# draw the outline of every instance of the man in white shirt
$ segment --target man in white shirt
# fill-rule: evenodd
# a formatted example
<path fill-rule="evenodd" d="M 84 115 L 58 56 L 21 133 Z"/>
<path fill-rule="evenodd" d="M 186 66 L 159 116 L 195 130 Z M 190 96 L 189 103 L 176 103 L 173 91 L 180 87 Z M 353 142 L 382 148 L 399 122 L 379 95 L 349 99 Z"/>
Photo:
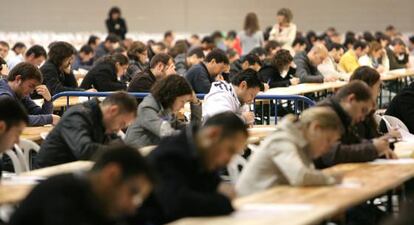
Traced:
<path fill-rule="evenodd" d="M 248 110 L 248 104 L 251 104 L 258 93 L 265 88 L 257 76 L 257 72 L 252 69 L 247 69 L 234 76 L 231 84 L 224 81 L 219 81 L 212 83 L 210 91 L 205 97 L 204 99 L 202 112 L 204 121 L 205 121 L 212 116 L 223 112 L 230 111 L 241 117 L 246 124 L 254 124 L 254 113 Z"/>
<path fill-rule="evenodd" d="M 8 61 L 8 66 L 10 70 L 18 64 L 22 62 L 27 62 L 37 67 L 41 67 L 39 66 L 46 60 L 47 56 L 46 51 L 42 46 L 38 45 L 33 45 L 33 46 L 29 48 L 25 54 L 25 56 L 21 55 L 17 55 L 12 58 Z"/>

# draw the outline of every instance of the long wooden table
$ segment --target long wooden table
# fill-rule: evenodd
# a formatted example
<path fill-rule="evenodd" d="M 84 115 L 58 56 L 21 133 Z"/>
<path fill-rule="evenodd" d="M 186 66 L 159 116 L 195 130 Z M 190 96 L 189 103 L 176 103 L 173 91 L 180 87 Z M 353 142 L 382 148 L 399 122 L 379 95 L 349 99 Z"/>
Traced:
<path fill-rule="evenodd" d="M 41 126 L 37 127 L 27 127 L 25 128 L 20 136 L 20 138 L 22 138 L 30 140 L 36 142 L 40 142 L 42 139 L 41 134 L 45 132 L 47 133 L 51 131 L 53 128 L 53 126 Z"/>
<path fill-rule="evenodd" d="M 228 216 L 217 217 L 185 218 L 172 223 L 174 225 L 192 225 L 201 224 L 205 225 L 222 224 L 228 225 L 232 224 L 236 225 L 241 224 L 266 224 L 303 225 L 316 224 L 321 222 L 343 212 L 351 207 L 355 206 L 380 195 L 390 190 L 399 186 L 409 179 L 414 177 L 414 160 L 406 164 L 373 164 L 367 163 L 338 165 L 324 171 L 327 173 L 340 173 L 344 175 L 344 179 L 343 184 L 339 185 L 318 187 L 299 187 L 279 186 L 260 193 L 237 199 L 233 203 L 236 208 L 241 209 L 250 205 L 258 205 L 286 207 L 285 212 L 274 213 L 270 210 L 258 210 L 262 213 L 254 212 L 247 212 L 241 215 L 238 213 Z M 309 210 L 297 211 L 289 209 L 290 206 L 298 206 L 305 205 L 310 206 Z"/>
<path fill-rule="evenodd" d="M 0 184 L 0 205 L 7 204 L 12 204 L 17 203 L 24 199 L 33 188 L 37 184 L 32 180 L 35 178 L 46 178 L 54 175 L 79 171 L 87 171 L 92 167 L 93 163 L 89 161 L 78 161 L 69 163 L 35 170 L 29 172 L 23 173 L 19 175 L 14 178 L 3 178 Z"/>

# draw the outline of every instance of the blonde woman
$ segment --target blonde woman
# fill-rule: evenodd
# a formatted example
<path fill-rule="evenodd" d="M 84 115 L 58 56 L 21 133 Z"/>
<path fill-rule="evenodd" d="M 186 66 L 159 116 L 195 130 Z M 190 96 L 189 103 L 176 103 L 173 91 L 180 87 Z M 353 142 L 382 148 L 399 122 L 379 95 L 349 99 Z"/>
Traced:
<path fill-rule="evenodd" d="M 328 152 L 332 145 L 339 140 L 343 130 L 340 120 L 336 113 L 332 109 L 325 107 L 313 107 L 303 112 L 300 118 L 292 115 L 286 116 L 277 126 L 277 130 L 265 139 L 258 149 L 252 156 L 250 160 L 244 169 L 236 185 L 237 193 L 241 196 L 247 195 L 270 188 L 277 185 L 307 186 L 330 185 L 337 183 L 339 179 L 333 176 L 325 174 L 321 171 L 315 169 L 313 160 Z"/>
<path fill-rule="evenodd" d="M 289 50 L 293 49 L 291 48 L 292 45 L 296 37 L 297 28 L 295 24 L 292 23 L 293 15 L 290 9 L 286 8 L 281 8 L 277 13 L 277 24 L 275 24 L 272 30 L 271 29 L 269 40 L 274 40 L 282 44 L 282 48 Z"/>

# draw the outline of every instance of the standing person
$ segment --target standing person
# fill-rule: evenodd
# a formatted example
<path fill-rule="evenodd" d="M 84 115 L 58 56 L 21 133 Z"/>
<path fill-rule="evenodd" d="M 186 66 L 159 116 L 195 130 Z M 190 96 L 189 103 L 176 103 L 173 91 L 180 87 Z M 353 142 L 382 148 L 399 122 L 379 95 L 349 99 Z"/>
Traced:
<path fill-rule="evenodd" d="M 244 30 L 239 33 L 239 38 L 241 43 L 242 49 L 242 55 L 246 55 L 246 54 L 250 53 L 250 51 L 257 47 L 262 47 L 264 43 L 263 34 L 260 30 L 260 28 L 258 18 L 256 14 L 252 12 L 246 15 L 244 25 Z"/>
<path fill-rule="evenodd" d="M 290 9 L 286 8 L 281 8 L 277 13 L 277 19 L 278 23 L 274 25 L 273 29 L 271 30 L 269 40 L 274 40 L 282 44 L 282 48 L 289 50 L 291 50 L 291 47 L 296 37 L 297 28 L 295 24 L 292 23 L 293 15 Z"/>
<path fill-rule="evenodd" d="M 125 36 L 127 32 L 127 26 L 125 21 L 121 16 L 121 12 L 120 8 L 116 7 L 112 7 L 109 12 L 108 17 L 108 19 L 106 21 L 106 26 L 109 34 L 111 34 L 111 33 L 116 35 L 123 40 L 125 39 Z"/>

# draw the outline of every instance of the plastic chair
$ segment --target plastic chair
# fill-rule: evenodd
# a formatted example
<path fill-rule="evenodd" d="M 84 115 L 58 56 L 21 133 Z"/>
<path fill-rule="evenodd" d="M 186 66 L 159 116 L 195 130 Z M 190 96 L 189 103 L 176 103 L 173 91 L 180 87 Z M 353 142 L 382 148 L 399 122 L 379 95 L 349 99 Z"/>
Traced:
<path fill-rule="evenodd" d="M 41 147 L 34 142 L 26 139 L 20 139 L 20 141 L 18 145 L 16 143 L 15 146 L 14 146 L 17 153 L 17 157 L 18 155 L 22 162 L 22 163 L 25 167 L 26 171 L 30 171 L 31 159 L 31 152 L 35 152 L 38 153 Z"/>
<path fill-rule="evenodd" d="M 228 165 L 227 164 L 227 168 L 229 176 L 231 182 L 236 183 L 241 173 L 240 167 L 242 167 L 242 168 L 246 165 L 247 161 L 247 160 L 240 155 L 235 155 Z"/>
<path fill-rule="evenodd" d="M 8 156 L 11 160 L 14 168 L 15 173 L 18 174 L 19 174 L 25 171 L 25 169 L 22 164 L 20 159 L 19 158 L 13 150 L 8 150 L 3 153 Z"/>
<path fill-rule="evenodd" d="M 398 128 L 407 132 L 409 132 L 409 131 L 406 125 L 399 119 L 395 117 L 389 115 L 385 115 L 381 118 L 383 118 L 386 125 L 388 131 L 389 131 L 394 128 Z"/>

